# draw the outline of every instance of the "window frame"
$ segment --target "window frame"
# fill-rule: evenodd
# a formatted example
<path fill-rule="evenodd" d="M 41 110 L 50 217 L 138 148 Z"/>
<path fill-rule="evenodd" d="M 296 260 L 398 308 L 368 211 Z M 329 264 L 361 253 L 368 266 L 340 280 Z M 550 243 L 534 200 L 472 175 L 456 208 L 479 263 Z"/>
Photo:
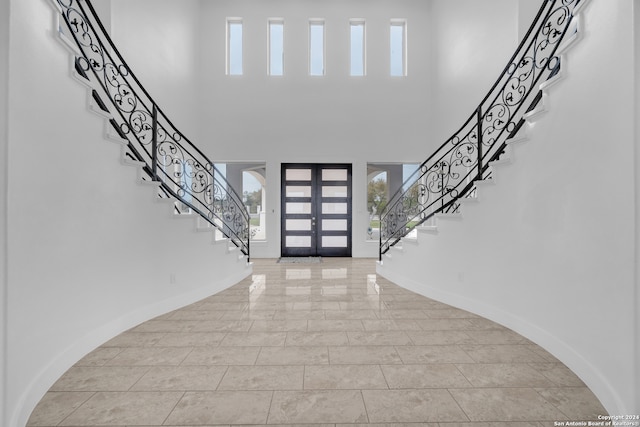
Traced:
<path fill-rule="evenodd" d="M 408 31 L 407 26 L 407 19 L 391 19 L 389 27 L 389 75 L 392 77 L 405 77 L 408 75 L 407 70 L 408 61 L 407 36 Z M 400 27 L 402 30 L 401 45 L 400 49 L 401 59 L 400 61 L 401 71 L 398 75 L 394 73 L 395 67 L 394 57 L 393 30 L 394 27 Z"/>
<path fill-rule="evenodd" d="M 240 76 L 244 75 L 244 31 L 242 18 L 236 17 L 226 18 L 226 62 L 225 66 L 226 70 L 226 75 L 233 76 Z M 232 27 L 239 24 L 240 28 L 240 45 L 239 43 L 240 52 L 234 52 L 234 46 L 232 43 L 234 40 L 232 36 Z M 236 59 L 236 55 L 239 55 L 239 63 L 240 71 L 234 69 L 234 60 Z"/>
<path fill-rule="evenodd" d="M 314 77 L 321 77 L 326 75 L 326 29 L 325 31 L 326 25 L 325 20 L 320 18 L 314 18 L 309 20 L 308 41 L 308 75 Z M 313 27 L 317 27 L 322 27 L 321 50 L 321 59 L 322 69 L 320 73 L 315 73 L 314 64 L 314 57 L 313 55 L 315 51 L 313 47 Z"/>
<path fill-rule="evenodd" d="M 284 18 L 268 18 L 267 35 L 267 74 L 270 76 L 279 77 L 284 76 L 285 70 L 285 63 L 284 40 L 285 35 Z M 280 46 L 282 53 L 280 60 L 280 68 L 281 70 L 279 74 L 273 72 L 274 70 L 274 64 L 272 60 L 273 42 L 272 26 L 275 26 L 278 25 L 282 27 L 281 46 Z"/>
<path fill-rule="evenodd" d="M 362 77 L 366 76 L 367 71 L 366 50 L 366 23 L 364 19 L 354 18 L 349 20 L 349 28 L 350 42 L 349 49 L 350 55 L 349 60 L 350 62 L 349 75 L 353 77 Z M 361 42 L 360 47 L 362 51 L 361 58 L 360 57 L 362 68 L 361 73 L 354 73 L 354 65 L 353 61 L 354 53 L 354 44 L 353 31 L 354 27 L 358 27 L 361 26 L 362 28 Z"/>

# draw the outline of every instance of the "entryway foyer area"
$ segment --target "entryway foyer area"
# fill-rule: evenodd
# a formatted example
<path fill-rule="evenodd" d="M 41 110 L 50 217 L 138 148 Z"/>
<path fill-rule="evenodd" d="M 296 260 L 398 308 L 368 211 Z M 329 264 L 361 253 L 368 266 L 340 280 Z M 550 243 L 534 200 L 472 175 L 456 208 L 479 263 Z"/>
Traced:
<path fill-rule="evenodd" d="M 300 425 L 332 426 L 379 425 L 449 427 L 477 426 L 532 427 L 553 426 L 555 421 L 594 420 L 607 413 L 589 389 L 570 370 L 542 348 L 510 330 L 491 321 L 413 293 L 376 275 L 374 259 L 324 258 L 318 263 L 279 263 L 274 259 L 255 259 L 253 275 L 219 293 L 136 326 L 100 346 L 78 362 L 53 385 L 30 416 L 29 426 L 83 426 Z"/>

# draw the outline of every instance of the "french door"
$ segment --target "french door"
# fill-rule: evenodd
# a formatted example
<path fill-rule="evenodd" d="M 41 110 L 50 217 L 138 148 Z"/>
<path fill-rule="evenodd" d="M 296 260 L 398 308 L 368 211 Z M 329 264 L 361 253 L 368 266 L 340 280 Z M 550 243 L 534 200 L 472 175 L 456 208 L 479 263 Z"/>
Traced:
<path fill-rule="evenodd" d="M 281 256 L 334 256 L 351 257 L 352 189 L 352 170 L 350 164 L 282 164 L 281 230 Z"/>

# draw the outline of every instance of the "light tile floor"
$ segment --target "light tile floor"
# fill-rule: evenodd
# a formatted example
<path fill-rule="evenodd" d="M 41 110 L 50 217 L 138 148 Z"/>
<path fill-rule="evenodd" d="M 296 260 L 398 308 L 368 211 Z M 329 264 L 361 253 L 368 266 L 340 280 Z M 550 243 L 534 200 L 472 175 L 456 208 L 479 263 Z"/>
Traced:
<path fill-rule="evenodd" d="M 554 421 L 578 421 L 595 419 L 606 411 L 580 379 L 548 352 L 507 328 L 469 313 L 407 291 L 375 274 L 375 260 L 326 258 L 319 264 L 278 263 L 274 260 L 255 260 L 253 276 L 218 294 L 142 324 L 110 340 L 78 362 L 55 383 L 36 408 L 29 421 L 29 426 L 89 426 L 292 425 L 337 426 L 524 427 L 554 426 Z"/>

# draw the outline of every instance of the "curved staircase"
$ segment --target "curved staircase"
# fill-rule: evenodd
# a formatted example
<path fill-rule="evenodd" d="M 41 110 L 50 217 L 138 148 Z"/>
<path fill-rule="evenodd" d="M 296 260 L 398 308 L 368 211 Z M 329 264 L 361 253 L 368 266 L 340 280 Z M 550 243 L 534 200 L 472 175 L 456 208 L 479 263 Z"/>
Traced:
<path fill-rule="evenodd" d="M 158 198 L 170 205 L 176 215 L 195 218 L 197 230 L 210 231 L 215 228 L 229 243 L 229 250 L 239 250 L 239 259 L 249 258 L 250 250 L 249 215 L 240 196 L 208 157 L 176 128 L 145 89 L 118 51 L 89 0 L 54 0 L 54 5 L 58 11 L 58 33 L 62 42 L 72 53 L 75 78 L 88 87 L 90 110 L 105 118 L 107 126 L 106 137 L 122 145 L 124 163 L 139 168 L 141 183 L 158 187 Z"/>
<path fill-rule="evenodd" d="M 414 230 L 431 232 L 436 229 L 435 220 L 444 216 L 459 216 L 462 204 L 475 201 L 478 196 L 478 186 L 493 182 L 493 169 L 500 164 L 510 161 L 511 144 L 527 139 L 529 124 L 545 110 L 546 89 L 562 77 L 561 67 L 563 52 L 579 38 L 577 14 L 586 0 L 545 0 L 529 29 L 515 52 L 490 90 L 461 128 L 425 160 L 390 199 L 380 216 L 379 260 L 383 262 L 383 256 L 406 237 L 413 238 Z"/>

